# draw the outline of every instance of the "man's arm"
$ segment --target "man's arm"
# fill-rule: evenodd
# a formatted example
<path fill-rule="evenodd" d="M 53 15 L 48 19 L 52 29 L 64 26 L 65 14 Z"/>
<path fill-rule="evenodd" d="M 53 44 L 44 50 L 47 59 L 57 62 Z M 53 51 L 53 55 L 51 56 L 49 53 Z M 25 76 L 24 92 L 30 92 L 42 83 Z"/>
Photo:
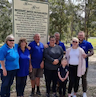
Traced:
<path fill-rule="evenodd" d="M 40 65 L 40 66 L 43 70 L 44 66 L 44 62 L 43 59 Z"/>
<path fill-rule="evenodd" d="M 64 54 L 66 54 L 66 48 L 64 44 L 64 42 L 62 47 L 64 51 Z"/>
<path fill-rule="evenodd" d="M 88 44 L 88 52 L 87 57 L 89 57 L 93 55 L 94 53 L 93 47 L 91 43 L 89 41 Z"/>
<path fill-rule="evenodd" d="M 90 49 L 88 53 L 89 54 L 83 54 L 83 58 L 86 58 L 92 56 L 94 54 L 94 50 L 92 49 Z"/>
<path fill-rule="evenodd" d="M 5 62 L 4 61 L 0 61 L 2 68 L 4 77 L 5 76 L 7 76 L 7 71 L 5 67 Z"/>
<path fill-rule="evenodd" d="M 87 55 L 87 57 L 89 57 L 93 55 L 94 54 L 94 50 L 92 49 L 90 49 Z"/>
<path fill-rule="evenodd" d="M 30 55 L 29 66 L 29 72 L 32 72 L 32 68 L 31 59 L 31 53 Z"/>

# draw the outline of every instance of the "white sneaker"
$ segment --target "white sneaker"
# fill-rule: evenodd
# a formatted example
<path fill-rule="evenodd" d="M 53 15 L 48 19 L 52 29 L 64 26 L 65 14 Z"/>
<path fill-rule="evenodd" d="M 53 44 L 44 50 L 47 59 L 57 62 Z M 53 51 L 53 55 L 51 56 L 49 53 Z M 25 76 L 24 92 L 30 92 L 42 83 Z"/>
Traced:
<path fill-rule="evenodd" d="M 71 96 L 75 95 L 74 94 L 74 92 L 71 92 Z"/>
<path fill-rule="evenodd" d="M 83 97 L 87 97 L 87 95 L 85 91 L 83 94 Z"/>
<path fill-rule="evenodd" d="M 73 97 L 78 97 L 75 95 L 73 95 Z"/>

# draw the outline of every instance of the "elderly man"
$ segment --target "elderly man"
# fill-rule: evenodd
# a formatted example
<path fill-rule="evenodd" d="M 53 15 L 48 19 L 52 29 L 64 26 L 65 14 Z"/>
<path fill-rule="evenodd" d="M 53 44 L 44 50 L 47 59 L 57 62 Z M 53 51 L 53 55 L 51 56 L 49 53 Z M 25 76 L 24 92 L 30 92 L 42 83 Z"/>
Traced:
<path fill-rule="evenodd" d="M 79 45 L 85 52 L 87 54 L 82 56 L 86 59 L 86 71 L 84 75 L 82 77 L 82 83 L 83 93 L 83 97 L 87 97 L 86 93 L 87 89 L 87 78 L 88 64 L 88 57 L 92 56 L 94 54 L 93 47 L 91 43 L 85 40 L 85 33 L 82 31 L 81 31 L 78 33 Z"/>
<path fill-rule="evenodd" d="M 62 47 L 62 48 L 65 54 L 66 50 L 64 43 L 60 41 L 60 36 L 59 32 L 55 32 L 54 37 L 55 35 L 56 40 L 56 44 Z"/>
<path fill-rule="evenodd" d="M 42 43 L 40 41 L 40 35 L 39 34 L 35 34 L 34 37 L 34 41 L 32 41 L 29 45 L 31 48 L 30 53 L 31 61 L 30 62 L 29 73 L 30 71 L 29 76 L 31 80 L 32 90 L 30 97 L 31 95 L 31 97 L 34 96 L 35 90 L 35 83 L 37 86 L 37 90 L 36 94 L 41 95 L 39 87 L 40 87 L 40 77 L 43 77 L 43 70 L 44 62 L 42 61 L 43 57 L 43 51 L 44 47 Z"/>

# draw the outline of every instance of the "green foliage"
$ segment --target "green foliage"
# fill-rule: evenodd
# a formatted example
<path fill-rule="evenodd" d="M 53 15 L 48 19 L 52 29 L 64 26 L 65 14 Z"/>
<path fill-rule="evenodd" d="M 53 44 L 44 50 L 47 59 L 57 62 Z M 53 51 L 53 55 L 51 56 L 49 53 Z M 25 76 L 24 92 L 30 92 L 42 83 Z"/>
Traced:
<path fill-rule="evenodd" d="M 50 25 L 49 29 L 50 27 L 49 34 L 51 35 L 55 33 L 55 32 L 59 32 L 61 36 L 61 39 L 68 41 L 68 39 L 70 40 L 72 36 L 76 36 L 76 33 L 80 30 L 79 27 L 80 22 L 80 18 L 78 14 L 78 12 L 79 6 L 75 6 L 70 0 L 66 2 L 66 0 L 49 0 L 50 4 Z"/>
<path fill-rule="evenodd" d="M 54 33 L 55 32 L 60 32 L 60 33 L 62 36 L 65 32 L 66 34 L 67 28 L 67 22 L 69 22 L 67 17 L 66 16 L 66 5 L 64 1 L 60 0 L 51 0 L 53 1 L 50 0 L 50 32 L 49 30 L 50 34 L 49 32 L 50 35 Z"/>
<path fill-rule="evenodd" d="M 6 36 L 11 33 L 12 33 L 12 26 L 11 19 L 12 11 L 11 13 L 12 9 L 11 4 L 6 0 L 0 0 L 0 41 L 4 41 Z"/>
<path fill-rule="evenodd" d="M 86 2 L 85 5 L 85 14 L 86 12 L 85 17 L 85 31 L 87 35 L 87 39 L 89 35 L 90 36 L 96 36 L 96 0 L 88 0 L 87 4 Z"/>
<path fill-rule="evenodd" d="M 88 35 L 91 36 L 96 36 L 96 0 L 86 0 L 89 2 L 85 2 L 87 1 L 85 0 L 80 1 L 80 3 L 76 5 L 73 2 L 72 4 L 72 0 L 49 0 L 50 6 L 50 21 L 49 34 L 51 35 L 55 33 L 55 32 L 59 32 L 61 35 L 61 39 L 69 41 L 67 40 L 70 40 L 73 36 L 77 36 L 77 33 L 81 30 L 85 31 L 87 33 L 88 31 Z M 85 9 L 86 7 L 86 11 Z"/>

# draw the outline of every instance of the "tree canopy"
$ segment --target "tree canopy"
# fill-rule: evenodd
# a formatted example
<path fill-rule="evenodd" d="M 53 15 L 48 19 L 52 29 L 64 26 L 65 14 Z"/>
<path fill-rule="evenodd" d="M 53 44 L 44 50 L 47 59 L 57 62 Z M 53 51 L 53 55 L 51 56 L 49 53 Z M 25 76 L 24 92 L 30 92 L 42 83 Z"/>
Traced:
<path fill-rule="evenodd" d="M 12 14 L 12 8 L 10 3 L 6 0 L 0 0 L 0 41 L 4 41 L 6 36 L 11 33 L 12 33 L 12 22 L 11 18 Z"/>
<path fill-rule="evenodd" d="M 66 39 L 70 38 L 71 40 L 72 36 L 76 36 L 79 31 L 81 30 L 85 31 L 86 35 L 86 39 L 90 36 L 96 36 L 96 16 L 95 18 L 96 14 L 96 1 L 94 0 L 87 0 L 87 3 L 86 0 L 82 0 L 79 2 L 77 2 L 78 4 L 73 3 L 72 0 L 49 0 L 50 6 L 50 25 L 49 30 L 50 28 L 49 33 L 50 35 L 58 31 L 63 37 L 60 37 Z"/>

